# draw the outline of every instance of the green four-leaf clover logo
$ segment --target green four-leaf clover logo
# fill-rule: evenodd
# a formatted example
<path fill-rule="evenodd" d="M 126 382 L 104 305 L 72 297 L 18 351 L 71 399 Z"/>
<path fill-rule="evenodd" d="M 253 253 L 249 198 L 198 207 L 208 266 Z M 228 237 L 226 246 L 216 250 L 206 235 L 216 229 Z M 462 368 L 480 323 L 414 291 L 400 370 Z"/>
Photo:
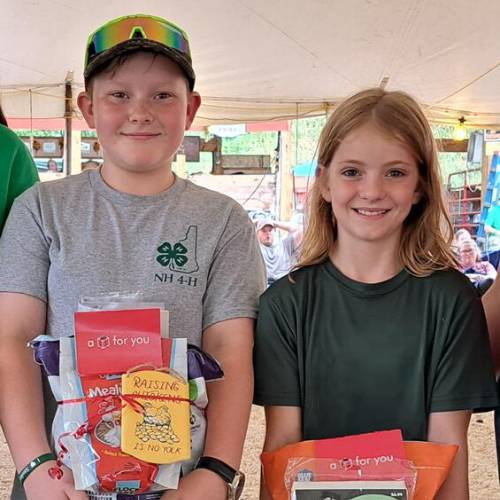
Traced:
<path fill-rule="evenodd" d="M 160 255 L 158 255 L 157 260 L 162 266 L 168 266 L 173 264 L 177 267 L 181 267 L 185 266 L 188 261 L 187 252 L 187 248 L 181 243 L 175 243 L 173 247 L 169 242 L 165 242 L 160 246 L 157 249 Z"/>

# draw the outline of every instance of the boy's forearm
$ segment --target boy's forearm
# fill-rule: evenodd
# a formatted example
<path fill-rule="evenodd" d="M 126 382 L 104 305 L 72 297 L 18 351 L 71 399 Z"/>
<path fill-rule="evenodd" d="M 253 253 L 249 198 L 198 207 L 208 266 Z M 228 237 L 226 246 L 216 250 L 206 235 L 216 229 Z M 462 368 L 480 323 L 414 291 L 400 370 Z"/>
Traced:
<path fill-rule="evenodd" d="M 208 385 L 208 393 L 209 403 L 206 414 L 207 418 L 207 430 L 204 453 L 205 456 L 212 456 L 224 461 L 236 469 L 239 469 L 250 415 L 253 393 L 253 371 L 251 366 L 234 366 L 230 369 L 226 362 L 224 381 L 213 382 Z"/>
<path fill-rule="evenodd" d="M 238 327 L 229 330 L 229 336 L 222 333 L 219 339 L 215 340 L 217 333 L 213 332 L 213 338 L 204 343 L 203 347 L 220 362 L 224 370 L 225 376 L 224 380 L 212 382 L 207 385 L 208 397 L 209 402 L 206 413 L 207 421 L 207 431 L 205 443 L 204 455 L 216 457 L 237 469 L 239 468 L 250 415 L 253 395 L 253 370 L 252 361 L 253 321 L 246 320 L 247 324 L 242 331 L 238 331 Z M 241 336 L 241 342 L 234 340 Z M 227 345 L 224 338 L 228 340 Z"/>

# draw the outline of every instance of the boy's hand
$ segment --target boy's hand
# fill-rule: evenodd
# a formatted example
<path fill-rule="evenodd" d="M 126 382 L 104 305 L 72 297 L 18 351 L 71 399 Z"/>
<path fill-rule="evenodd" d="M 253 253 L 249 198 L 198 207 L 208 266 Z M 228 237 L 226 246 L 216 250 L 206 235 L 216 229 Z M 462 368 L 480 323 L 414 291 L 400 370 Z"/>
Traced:
<path fill-rule="evenodd" d="M 62 465 L 63 473 L 61 480 L 55 480 L 49 476 L 48 471 L 50 468 L 55 466 L 55 462 L 51 461 L 41 465 L 34 470 L 26 479 L 24 486 L 28 500 L 88 500 L 87 494 L 80 490 L 75 490 L 74 479 L 71 471 L 66 467 Z"/>
<path fill-rule="evenodd" d="M 215 473 L 205 469 L 196 469 L 181 479 L 177 490 L 172 490 L 167 492 L 162 496 L 162 500 L 227 500 L 228 494 L 228 486 L 226 482 Z"/>

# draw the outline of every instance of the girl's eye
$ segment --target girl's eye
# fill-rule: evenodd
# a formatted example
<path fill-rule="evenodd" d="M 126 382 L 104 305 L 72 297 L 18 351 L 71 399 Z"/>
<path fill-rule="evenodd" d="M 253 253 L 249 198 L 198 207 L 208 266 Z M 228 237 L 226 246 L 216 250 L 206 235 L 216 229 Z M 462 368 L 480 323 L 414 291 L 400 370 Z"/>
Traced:
<path fill-rule="evenodd" d="M 396 170 L 391 170 L 388 174 L 389 177 L 401 177 L 405 176 L 405 172 L 401 170 L 395 169 Z"/>
<path fill-rule="evenodd" d="M 346 177 L 355 177 L 361 174 L 359 172 L 358 170 L 353 168 L 349 168 L 342 171 L 341 174 Z"/>

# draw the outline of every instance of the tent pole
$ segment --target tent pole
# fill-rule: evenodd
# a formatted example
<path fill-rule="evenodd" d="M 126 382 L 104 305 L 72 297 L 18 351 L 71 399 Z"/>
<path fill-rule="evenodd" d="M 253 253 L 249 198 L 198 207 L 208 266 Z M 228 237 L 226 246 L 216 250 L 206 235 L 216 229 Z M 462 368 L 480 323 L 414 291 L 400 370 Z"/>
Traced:
<path fill-rule="evenodd" d="M 72 85 L 73 77 L 73 72 L 68 72 L 65 85 L 65 142 L 65 171 L 67 175 L 71 175 L 72 171 L 72 127 L 73 105 Z"/>
<path fill-rule="evenodd" d="M 279 171 L 279 189 L 280 193 L 279 198 L 279 218 L 283 221 L 289 221 L 292 215 L 293 195 L 293 181 L 291 169 L 292 161 L 292 143 L 291 130 L 281 132 L 280 156 Z"/>

